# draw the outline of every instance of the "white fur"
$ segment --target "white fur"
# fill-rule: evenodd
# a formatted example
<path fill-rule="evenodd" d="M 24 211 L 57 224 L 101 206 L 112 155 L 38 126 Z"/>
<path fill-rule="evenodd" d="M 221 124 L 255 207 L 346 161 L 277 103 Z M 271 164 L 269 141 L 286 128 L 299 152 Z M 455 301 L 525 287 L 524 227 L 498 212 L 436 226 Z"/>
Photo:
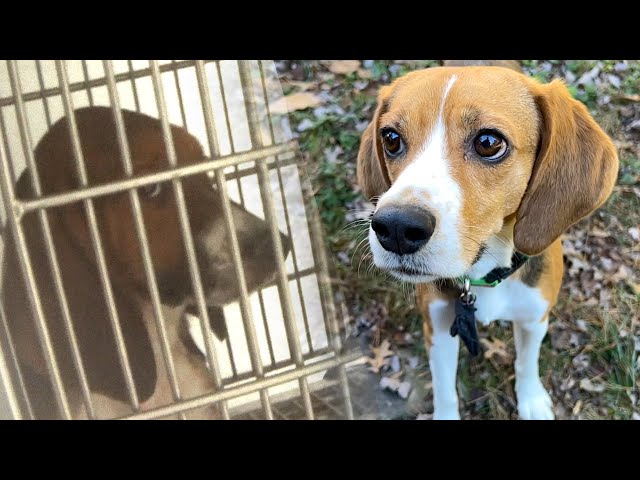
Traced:
<path fill-rule="evenodd" d="M 530 287 L 518 280 L 508 278 L 496 287 L 472 287 L 471 291 L 476 295 L 476 319 L 484 325 L 498 319 L 527 323 L 540 321 L 549 305 L 538 289 Z"/>
<path fill-rule="evenodd" d="M 485 325 L 492 321 L 500 319 L 513 322 L 515 344 L 517 356 L 515 367 L 516 373 L 516 393 L 518 401 L 518 411 L 521 419 L 553 419 L 554 415 L 550 398 L 540 381 L 538 367 L 540 347 L 548 326 L 547 320 L 541 321 L 548 307 L 548 303 L 537 288 L 530 287 L 516 279 L 507 279 L 495 288 L 472 287 L 472 292 L 476 294 L 476 319 Z M 436 299 L 428 306 L 433 329 L 432 346 L 429 353 L 434 395 L 434 419 L 459 419 L 457 394 L 455 390 L 459 339 L 450 337 L 449 330 L 455 315 L 453 300 Z"/>
<path fill-rule="evenodd" d="M 514 338 L 517 356 L 515 364 L 516 378 L 515 390 L 518 402 L 518 412 L 520 417 L 525 420 L 554 420 L 554 415 L 551 399 L 541 382 L 539 375 L 539 354 L 542 341 L 547 331 L 548 322 L 545 317 L 544 322 L 539 321 L 524 323 L 514 322 Z"/>
<path fill-rule="evenodd" d="M 449 331 L 455 315 L 453 302 L 437 299 L 428 306 L 433 329 L 432 344 L 429 356 L 429 362 L 432 375 L 432 381 L 434 396 L 434 420 L 456 420 L 460 419 L 456 386 L 459 344 L 459 336 L 451 337 Z"/>
<path fill-rule="evenodd" d="M 369 240 L 375 264 L 403 280 L 415 283 L 429 282 L 436 278 L 457 276 L 464 273 L 465 266 L 461 259 L 462 247 L 458 228 L 461 214 L 462 198 L 460 187 L 451 175 L 449 162 L 446 156 L 446 127 L 443 120 L 443 111 L 446 98 L 456 79 L 455 74 L 449 81 L 444 92 L 437 121 L 430 135 L 418 155 L 401 173 L 387 192 L 382 195 L 376 209 L 393 204 L 402 204 L 404 198 L 410 196 L 420 201 L 436 218 L 435 230 L 428 243 L 413 254 L 400 256 L 383 248 L 380 244 L 373 229 L 369 229 Z M 393 269 L 405 266 L 425 272 L 422 276 L 407 276 Z"/>

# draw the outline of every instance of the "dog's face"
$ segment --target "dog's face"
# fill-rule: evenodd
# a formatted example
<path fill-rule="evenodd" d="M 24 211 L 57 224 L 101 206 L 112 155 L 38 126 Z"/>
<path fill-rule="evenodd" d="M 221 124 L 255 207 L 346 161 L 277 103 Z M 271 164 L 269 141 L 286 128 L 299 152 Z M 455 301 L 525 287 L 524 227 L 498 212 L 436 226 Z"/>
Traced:
<path fill-rule="evenodd" d="M 223 305 L 238 298 L 239 292 L 220 195 L 212 186 L 213 180 L 205 173 L 186 177 L 181 182 L 204 292 L 209 305 Z M 193 293 L 186 252 L 181 232 L 181 224 L 173 182 L 164 182 L 138 188 L 147 239 L 163 303 L 172 305 L 180 303 Z M 115 280 L 147 292 L 146 278 L 129 192 L 97 198 L 94 202 L 98 223 L 112 275 Z M 111 108 L 93 107 L 75 111 L 90 185 L 97 185 L 125 178 Z M 231 210 L 244 266 L 247 288 L 252 291 L 274 277 L 276 265 L 268 224 L 231 201 Z M 139 113 L 122 111 L 135 176 L 169 169 L 160 121 Z M 54 170 L 41 165 L 40 172 L 42 184 L 58 191 L 78 188 L 66 122 L 61 121 L 53 127 L 37 147 L 36 156 L 42 162 L 55 162 L 60 166 Z M 72 242 L 86 255 L 93 259 L 91 239 L 82 204 L 75 204 L 60 209 L 60 219 Z M 206 160 L 199 141 L 185 130 L 174 126 L 171 130 L 179 167 Z M 288 239 L 282 236 L 285 255 L 288 250 Z M 56 176 L 43 179 L 43 173 Z"/>
<path fill-rule="evenodd" d="M 608 197 L 616 178 L 618 159 L 611 141 L 592 119 L 582 104 L 572 99 L 565 87 L 559 82 L 542 85 L 512 70 L 496 67 L 443 68 L 412 72 L 381 90 L 374 118 L 363 135 L 358 158 L 358 179 L 367 197 L 379 196 L 371 224 L 369 239 L 375 264 L 402 280 L 419 283 L 461 276 L 468 272 L 483 254 L 492 237 L 515 223 L 512 239 L 517 249 L 526 254 L 538 254 L 554 241 L 567 227 L 595 209 Z"/>

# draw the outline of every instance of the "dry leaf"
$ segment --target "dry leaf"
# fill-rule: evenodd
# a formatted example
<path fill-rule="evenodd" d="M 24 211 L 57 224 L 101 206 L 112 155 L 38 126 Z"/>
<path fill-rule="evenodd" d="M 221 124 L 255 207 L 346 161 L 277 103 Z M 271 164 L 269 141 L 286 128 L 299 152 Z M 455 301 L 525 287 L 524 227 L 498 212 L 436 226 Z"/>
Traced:
<path fill-rule="evenodd" d="M 580 388 L 588 392 L 595 393 L 602 393 L 605 389 L 605 385 L 601 383 L 593 383 L 590 379 L 584 378 L 580 380 Z"/>
<path fill-rule="evenodd" d="M 628 282 L 628 284 L 629 284 L 636 295 L 640 295 L 640 284 L 632 282 Z"/>
<path fill-rule="evenodd" d="M 484 353 L 484 358 L 491 359 L 495 355 L 497 355 L 506 361 L 511 361 L 511 355 L 507 352 L 505 343 L 498 339 L 490 340 L 484 338 L 479 340 L 487 349 Z"/>
<path fill-rule="evenodd" d="M 319 105 L 322 101 L 318 96 L 308 92 L 299 92 L 280 98 L 270 105 L 270 112 L 273 114 L 285 114 L 289 112 L 310 108 Z"/>
<path fill-rule="evenodd" d="M 580 412 L 582 408 L 583 403 L 582 399 L 579 399 L 576 403 L 572 411 L 573 416 L 577 416 Z"/>
<path fill-rule="evenodd" d="M 397 379 L 395 379 L 387 377 L 384 377 L 380 379 L 379 385 L 381 389 L 386 389 L 390 390 L 394 392 L 397 392 L 401 384 L 401 382 Z"/>
<path fill-rule="evenodd" d="M 360 62 L 357 60 L 340 60 L 338 61 L 332 61 L 329 66 L 330 71 L 335 74 L 342 74 L 346 75 L 357 71 L 360 67 Z"/>
<path fill-rule="evenodd" d="M 357 70 L 358 76 L 363 79 L 371 79 L 373 76 L 372 72 L 369 70 L 360 68 L 360 69 Z"/>
<path fill-rule="evenodd" d="M 618 94 L 620 95 L 615 95 L 612 97 L 616 100 L 619 100 L 631 102 L 640 102 L 640 95 L 636 94 Z"/>
<path fill-rule="evenodd" d="M 373 347 L 372 349 L 374 357 L 372 358 L 367 358 L 366 361 L 370 366 L 370 370 L 375 373 L 379 373 L 381 367 L 385 365 L 387 362 L 386 358 L 394 354 L 390 349 L 390 342 L 385 339 L 379 347 Z"/>
<path fill-rule="evenodd" d="M 308 90 L 316 85 L 315 83 L 311 82 L 298 81 L 292 80 L 287 83 L 302 91 L 304 91 Z"/>
<path fill-rule="evenodd" d="M 611 235 L 607 232 L 596 227 L 594 227 L 589 231 L 589 235 L 594 237 L 601 238 L 606 238 L 610 236 Z"/>
<path fill-rule="evenodd" d="M 407 399 L 411 391 L 411 383 L 407 381 L 405 381 L 400 384 L 397 390 L 398 395 L 403 399 Z"/>

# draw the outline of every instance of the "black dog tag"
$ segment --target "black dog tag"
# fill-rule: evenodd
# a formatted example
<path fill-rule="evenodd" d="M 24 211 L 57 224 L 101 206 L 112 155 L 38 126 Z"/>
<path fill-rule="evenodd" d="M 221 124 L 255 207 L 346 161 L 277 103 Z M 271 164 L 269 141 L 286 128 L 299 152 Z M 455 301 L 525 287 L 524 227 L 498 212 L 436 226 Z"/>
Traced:
<path fill-rule="evenodd" d="M 476 308 L 473 306 L 475 302 L 475 296 L 467 291 L 462 294 L 455 302 L 455 318 L 450 330 L 450 334 L 454 337 L 459 334 L 466 347 L 472 356 L 477 356 L 479 352 L 479 344 L 476 326 L 475 314 Z"/>

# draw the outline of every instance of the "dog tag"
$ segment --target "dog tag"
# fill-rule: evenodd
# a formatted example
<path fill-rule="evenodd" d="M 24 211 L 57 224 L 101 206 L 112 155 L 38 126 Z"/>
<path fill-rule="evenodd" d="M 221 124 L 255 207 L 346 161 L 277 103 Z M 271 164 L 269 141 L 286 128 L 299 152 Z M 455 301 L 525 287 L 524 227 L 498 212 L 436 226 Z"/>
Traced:
<path fill-rule="evenodd" d="M 469 281 L 467 278 L 462 294 L 456 299 L 455 306 L 455 318 L 450 330 L 451 337 L 459 336 L 472 356 L 477 356 L 479 352 L 479 344 L 476 324 L 475 313 L 476 309 L 474 305 L 476 298 L 469 290 Z"/>

